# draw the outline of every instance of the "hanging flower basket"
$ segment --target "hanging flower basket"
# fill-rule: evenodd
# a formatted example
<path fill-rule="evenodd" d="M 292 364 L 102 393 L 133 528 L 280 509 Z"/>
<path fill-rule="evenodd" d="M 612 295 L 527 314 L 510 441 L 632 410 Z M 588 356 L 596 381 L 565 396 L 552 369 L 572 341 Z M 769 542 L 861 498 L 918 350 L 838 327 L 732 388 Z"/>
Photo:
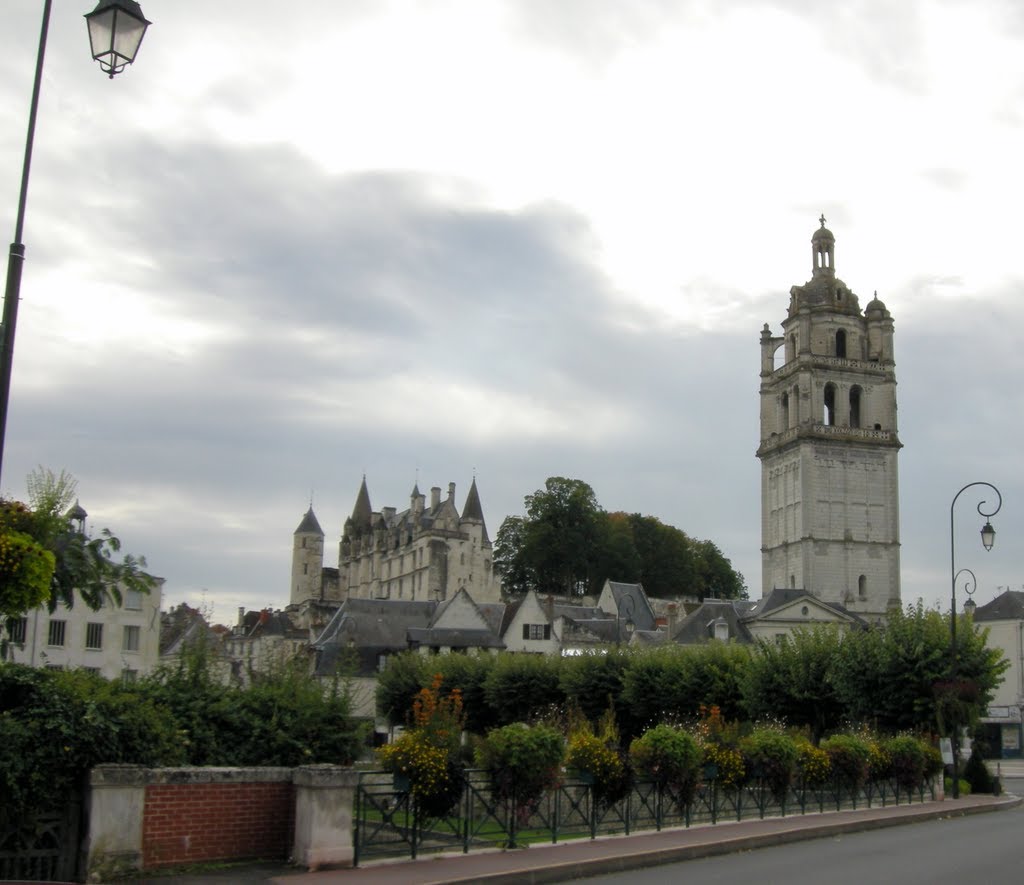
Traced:
<path fill-rule="evenodd" d="M 16 531 L 0 532 L 0 598 L 9 614 L 17 614 L 35 608 L 49 598 L 55 563 L 54 554 L 44 548 L 27 535 Z"/>

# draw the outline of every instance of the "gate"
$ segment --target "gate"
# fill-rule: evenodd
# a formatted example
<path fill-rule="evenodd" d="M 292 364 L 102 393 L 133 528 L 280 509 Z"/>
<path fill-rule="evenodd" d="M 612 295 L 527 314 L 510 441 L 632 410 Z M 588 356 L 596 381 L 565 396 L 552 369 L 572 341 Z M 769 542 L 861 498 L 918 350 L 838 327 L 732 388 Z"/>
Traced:
<path fill-rule="evenodd" d="M 29 819 L 16 822 L 0 833 L 0 880 L 5 879 L 32 881 L 75 881 L 79 879 L 79 853 L 82 799 L 80 795 L 73 795 L 62 809 L 48 814 L 41 814 Z"/>

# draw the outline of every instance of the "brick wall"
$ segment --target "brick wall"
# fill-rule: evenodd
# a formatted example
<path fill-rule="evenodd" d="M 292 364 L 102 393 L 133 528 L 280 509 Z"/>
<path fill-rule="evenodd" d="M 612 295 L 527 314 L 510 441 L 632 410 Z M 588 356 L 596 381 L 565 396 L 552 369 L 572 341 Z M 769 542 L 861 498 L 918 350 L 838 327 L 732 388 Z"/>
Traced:
<path fill-rule="evenodd" d="M 142 867 L 148 868 L 214 861 L 249 859 L 287 859 L 291 852 L 294 826 L 294 792 L 291 769 L 161 769 L 154 781 L 146 784 L 142 831 Z"/>

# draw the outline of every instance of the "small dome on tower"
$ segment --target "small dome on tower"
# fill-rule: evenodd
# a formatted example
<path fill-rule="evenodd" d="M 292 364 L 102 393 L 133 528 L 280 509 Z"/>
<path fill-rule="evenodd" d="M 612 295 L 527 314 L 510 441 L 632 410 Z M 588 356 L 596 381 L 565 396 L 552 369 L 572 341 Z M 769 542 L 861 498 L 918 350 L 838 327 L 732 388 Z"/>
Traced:
<path fill-rule="evenodd" d="M 877 313 L 884 315 L 888 313 L 886 306 L 878 297 L 877 291 L 875 291 L 873 299 L 866 305 L 865 310 L 866 315 Z"/>
<path fill-rule="evenodd" d="M 825 227 L 825 218 L 823 214 L 819 217 L 820 227 L 816 230 L 812 236 L 812 242 L 816 242 L 825 239 L 830 240 L 834 242 L 835 238 L 831 231 Z"/>

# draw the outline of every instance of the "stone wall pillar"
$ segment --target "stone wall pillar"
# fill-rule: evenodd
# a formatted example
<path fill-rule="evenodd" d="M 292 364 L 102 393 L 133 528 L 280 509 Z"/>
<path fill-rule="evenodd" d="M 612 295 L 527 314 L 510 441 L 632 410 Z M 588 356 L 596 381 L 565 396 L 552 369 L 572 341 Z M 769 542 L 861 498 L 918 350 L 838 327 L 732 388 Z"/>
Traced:
<path fill-rule="evenodd" d="M 299 767 L 294 770 L 295 814 L 293 862 L 306 867 L 312 871 L 327 867 L 352 867 L 354 855 L 354 833 L 353 814 L 358 775 L 355 769 L 334 765 L 323 764 Z"/>
<path fill-rule="evenodd" d="M 136 765 L 104 764 L 92 769 L 89 776 L 88 808 L 88 832 L 86 840 L 86 868 L 89 881 L 110 881 L 114 876 L 140 869 L 142 865 L 143 821 L 147 769 Z"/>

